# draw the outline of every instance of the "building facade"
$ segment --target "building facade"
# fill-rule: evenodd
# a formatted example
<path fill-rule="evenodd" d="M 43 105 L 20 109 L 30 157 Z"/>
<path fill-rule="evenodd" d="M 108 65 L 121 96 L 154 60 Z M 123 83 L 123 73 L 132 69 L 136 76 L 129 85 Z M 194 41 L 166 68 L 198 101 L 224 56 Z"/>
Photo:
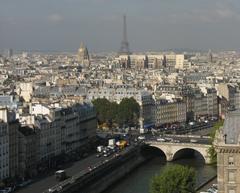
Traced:
<path fill-rule="evenodd" d="M 8 121 L 7 108 L 1 108 L 0 111 L 0 179 L 4 179 L 9 177 L 10 176 L 9 171 L 10 170 L 9 163 L 9 130 Z"/>
<path fill-rule="evenodd" d="M 155 124 L 157 127 L 165 124 L 178 123 L 182 123 L 186 122 L 186 105 L 184 102 L 180 101 L 169 102 L 169 101 L 161 99 L 157 99 L 155 103 Z"/>
<path fill-rule="evenodd" d="M 38 171 L 38 165 L 40 162 L 40 157 L 39 151 L 40 141 L 39 133 L 35 128 L 27 126 L 24 126 L 19 128 L 18 136 L 19 136 L 18 142 L 19 144 L 19 171 L 18 173 L 21 178 L 30 178 L 36 175 Z"/>
<path fill-rule="evenodd" d="M 82 148 L 86 147 L 90 143 L 95 141 L 96 132 L 97 124 L 96 113 L 95 109 L 92 104 L 88 103 L 82 104 L 75 104 L 70 106 L 62 107 L 55 107 L 39 104 L 32 105 L 30 110 L 31 114 L 35 116 L 34 122 L 34 126 L 38 129 L 40 138 L 39 143 L 39 153 L 41 161 L 51 165 L 53 159 L 62 153 L 69 153 Z"/>
<path fill-rule="evenodd" d="M 239 193 L 240 191 L 240 149 L 240 110 L 236 111 L 229 111 L 226 117 L 223 127 L 216 133 L 216 137 L 214 142 L 217 152 L 217 159 L 218 189 L 218 193 Z"/>

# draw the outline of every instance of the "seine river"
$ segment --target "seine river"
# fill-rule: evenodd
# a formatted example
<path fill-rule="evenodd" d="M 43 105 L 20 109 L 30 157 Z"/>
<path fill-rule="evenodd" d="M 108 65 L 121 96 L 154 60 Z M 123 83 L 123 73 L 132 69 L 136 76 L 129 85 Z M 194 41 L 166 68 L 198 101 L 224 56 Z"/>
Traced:
<path fill-rule="evenodd" d="M 175 164 L 179 164 L 188 166 L 193 167 L 196 171 L 197 183 L 198 185 L 206 181 L 210 178 L 216 175 L 216 167 L 204 164 L 203 160 L 198 157 L 192 158 L 182 159 L 172 162 L 168 162 L 167 164 L 163 157 L 159 156 L 158 156 L 143 164 L 117 183 L 104 192 L 105 193 L 148 193 L 150 180 L 155 175 L 161 173 L 161 170 L 168 165 Z"/>

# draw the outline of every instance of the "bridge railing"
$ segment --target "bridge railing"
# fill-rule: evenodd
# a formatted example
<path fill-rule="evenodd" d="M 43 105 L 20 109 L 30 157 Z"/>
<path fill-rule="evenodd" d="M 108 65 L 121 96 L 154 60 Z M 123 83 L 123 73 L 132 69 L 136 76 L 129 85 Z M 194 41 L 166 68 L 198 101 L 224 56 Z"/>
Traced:
<path fill-rule="evenodd" d="M 189 146 L 187 147 L 191 146 L 204 147 L 202 146 L 206 147 L 210 147 L 212 145 L 210 144 L 204 144 L 198 143 L 194 143 L 188 142 L 190 143 L 182 142 L 175 143 L 173 142 L 162 142 L 150 140 L 146 140 L 145 143 L 151 145 L 155 144 L 157 145 L 161 144 L 162 145 L 173 145 L 177 146 L 175 145 L 184 146 Z"/>
<path fill-rule="evenodd" d="M 195 135 L 175 135 L 167 134 L 163 136 L 170 137 L 178 137 L 193 138 L 197 138 L 202 139 L 200 138 L 204 139 L 208 139 L 212 138 L 209 136 Z"/>

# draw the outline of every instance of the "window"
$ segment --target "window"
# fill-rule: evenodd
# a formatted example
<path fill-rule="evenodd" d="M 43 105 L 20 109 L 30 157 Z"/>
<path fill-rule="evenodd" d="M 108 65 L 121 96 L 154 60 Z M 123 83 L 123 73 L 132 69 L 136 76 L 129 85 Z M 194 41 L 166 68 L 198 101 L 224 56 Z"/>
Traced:
<path fill-rule="evenodd" d="M 234 157 L 233 156 L 229 156 L 228 159 L 228 164 L 230 165 L 234 165 Z"/>
<path fill-rule="evenodd" d="M 233 171 L 229 171 L 228 176 L 228 181 L 231 182 L 235 182 L 235 172 Z"/>
<path fill-rule="evenodd" d="M 228 165 L 234 165 L 234 157 L 233 156 L 229 156 L 228 159 Z"/>

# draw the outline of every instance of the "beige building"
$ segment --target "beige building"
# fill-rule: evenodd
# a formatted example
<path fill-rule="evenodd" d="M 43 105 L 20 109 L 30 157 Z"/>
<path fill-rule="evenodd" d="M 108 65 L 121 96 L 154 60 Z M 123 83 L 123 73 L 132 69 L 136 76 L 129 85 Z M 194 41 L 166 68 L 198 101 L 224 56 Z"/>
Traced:
<path fill-rule="evenodd" d="M 130 56 L 128 55 L 121 55 L 117 58 L 115 59 L 118 61 L 122 68 L 130 68 L 131 67 Z"/>
<path fill-rule="evenodd" d="M 178 54 L 178 56 L 177 54 L 175 59 L 176 61 L 175 68 L 178 69 L 183 69 L 184 68 L 184 64 L 185 58 L 183 54 Z"/>
<path fill-rule="evenodd" d="M 168 102 L 167 100 L 159 99 L 157 99 L 156 102 L 155 120 L 155 124 L 156 126 L 160 126 L 164 124 L 167 124 L 179 122 L 179 123 L 186 122 L 186 104 L 181 101 Z"/>
<path fill-rule="evenodd" d="M 131 67 L 137 69 L 141 69 L 148 68 L 148 59 L 146 55 L 130 55 Z"/>
<path fill-rule="evenodd" d="M 165 55 L 161 54 L 151 55 L 153 54 L 147 55 L 125 55 L 121 55 L 117 58 L 116 59 L 121 65 L 124 68 L 132 68 L 141 69 L 146 68 L 159 69 L 165 67 L 172 69 L 176 68 L 177 69 L 183 69 L 185 64 L 186 64 L 185 55 L 183 54 L 178 54 L 172 53 L 174 54 L 169 54 Z"/>
<path fill-rule="evenodd" d="M 214 142 L 217 152 L 217 163 L 218 185 L 218 193 L 240 193 L 240 111 L 229 111 L 226 117 L 223 127 L 217 132 L 215 141 Z"/>
<path fill-rule="evenodd" d="M 54 107 L 49 105 L 39 104 L 35 104 L 31 106 L 30 113 L 35 116 L 34 124 L 38 129 L 40 133 L 40 160 L 46 161 L 55 157 L 63 152 L 68 153 L 75 150 L 83 148 L 89 144 L 89 142 L 94 142 L 96 134 L 97 123 L 95 110 L 92 104 L 88 103 L 81 104 L 76 104 L 69 106 Z"/>
<path fill-rule="evenodd" d="M 23 82 L 19 84 L 17 90 L 17 92 L 19 95 L 20 96 L 26 101 L 24 102 L 30 102 L 31 98 L 32 98 L 33 90 L 33 86 L 32 82 Z"/>
<path fill-rule="evenodd" d="M 217 97 L 217 93 L 215 89 L 211 88 L 206 88 L 203 90 L 196 90 L 196 92 L 194 94 L 194 109 L 193 107 L 194 116 L 196 120 L 202 117 L 206 117 L 205 118 L 209 117 L 218 116 L 218 108 Z"/>

